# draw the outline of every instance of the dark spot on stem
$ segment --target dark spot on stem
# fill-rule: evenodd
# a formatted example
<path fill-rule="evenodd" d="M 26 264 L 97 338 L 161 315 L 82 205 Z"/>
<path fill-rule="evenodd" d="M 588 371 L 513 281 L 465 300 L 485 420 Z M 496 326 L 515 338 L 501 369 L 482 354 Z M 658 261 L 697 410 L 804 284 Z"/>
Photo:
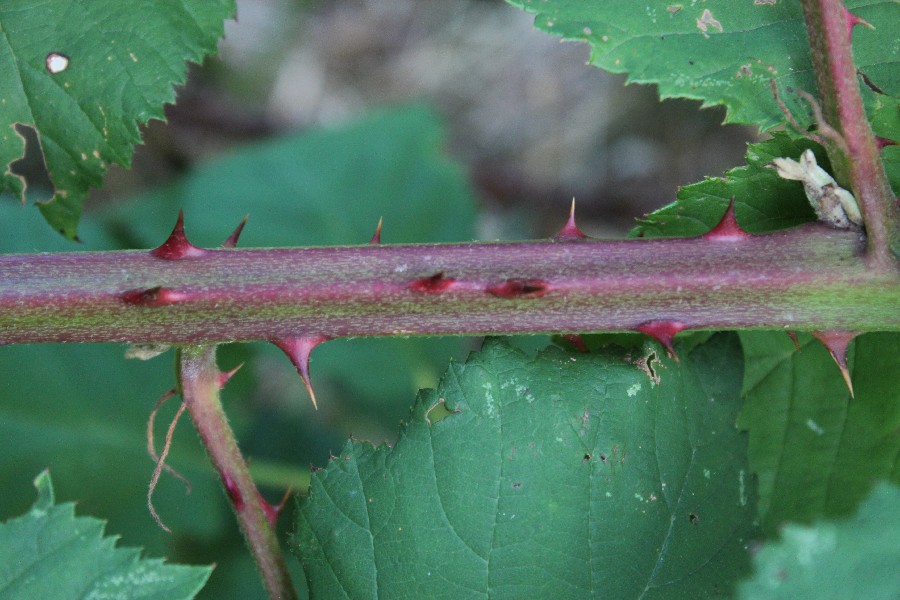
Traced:
<path fill-rule="evenodd" d="M 187 295 L 181 292 L 159 286 L 151 288 L 129 290 L 122 293 L 120 297 L 122 301 L 128 304 L 152 307 L 166 306 L 178 303 L 187 299 Z"/>
<path fill-rule="evenodd" d="M 456 280 L 445 276 L 443 272 L 438 272 L 431 276 L 417 279 L 411 282 L 409 286 L 410 290 L 420 293 L 437 294 L 445 291 L 451 287 Z"/>
<path fill-rule="evenodd" d="M 240 491 L 236 483 L 228 473 L 223 473 L 223 482 L 227 493 L 236 511 L 241 511 L 244 507 L 244 502 Z"/>
<path fill-rule="evenodd" d="M 502 298 L 536 298 L 545 294 L 549 289 L 548 284 L 542 280 L 534 279 L 510 278 L 499 284 L 488 287 L 486 291 L 492 295 Z"/>

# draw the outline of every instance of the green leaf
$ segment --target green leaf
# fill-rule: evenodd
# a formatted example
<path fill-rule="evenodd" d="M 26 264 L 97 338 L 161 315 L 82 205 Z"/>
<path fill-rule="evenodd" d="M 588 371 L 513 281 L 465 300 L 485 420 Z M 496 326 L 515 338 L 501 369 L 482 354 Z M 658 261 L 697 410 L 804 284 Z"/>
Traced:
<path fill-rule="evenodd" d="M 10 165 L 24 154 L 25 142 L 13 126 L 29 126 L 37 132 L 44 161 L 54 188 L 53 197 L 39 208 L 52 227 L 74 240 L 82 203 L 90 186 L 99 186 L 109 162 L 129 167 L 134 145 L 140 141 L 138 125 L 152 118 L 164 119 L 163 104 L 174 101 L 173 85 L 185 82 L 186 61 L 198 62 L 213 51 L 223 31 L 223 20 L 234 14 L 234 0 L 174 0 L 170 2 L 143 2 L 139 7 L 114 0 L 85 0 L 75 3 L 65 0 L 5 0 L 0 7 L 0 163 L 4 171 L 0 186 L 0 192 L 10 190 L 24 202 L 25 182 L 10 170 Z"/>
<path fill-rule="evenodd" d="M 657 83 L 661 97 L 681 97 L 701 100 L 704 106 L 721 104 L 727 107 L 727 122 L 755 124 L 765 131 L 785 121 L 770 89 L 770 80 L 775 80 L 783 100 L 802 126 L 810 125 L 809 107 L 792 90 L 801 89 L 812 93 L 816 90 L 803 15 L 799 1 L 759 2 L 724 0 L 693 1 L 653 0 L 642 2 L 596 0 L 507 0 L 535 15 L 535 26 L 544 31 L 590 44 L 592 64 L 613 73 L 628 73 L 628 82 Z M 856 65 L 882 88 L 897 91 L 896 65 L 900 51 L 895 39 L 896 3 L 889 1 L 850 0 L 846 4 L 853 12 L 874 25 L 875 29 L 856 27 L 853 40 Z"/>
<path fill-rule="evenodd" d="M 900 597 L 900 579 L 897 575 L 897 566 L 900 562 L 900 511 L 900 488 L 883 483 L 876 487 L 852 518 L 836 522 L 819 522 L 809 527 L 788 524 L 781 532 L 781 542 L 767 544 L 754 558 L 755 576 L 739 586 L 741 600 L 860 598 L 871 600 L 893 600 Z"/>
<path fill-rule="evenodd" d="M 141 558 L 138 548 L 115 548 L 116 537 L 103 537 L 104 522 L 90 517 L 75 517 L 73 503 L 54 505 L 54 494 L 49 472 L 44 471 L 34 481 L 39 497 L 28 514 L 0 525 L 0 593 L 5 600 L 48 598 L 56 600 L 91 598 L 116 598 L 172 600 L 193 598 L 204 584 L 212 571 L 212 567 L 194 567 L 164 564 L 163 560 Z"/>
<path fill-rule="evenodd" d="M 553 347 L 533 359 L 494 339 L 464 364 L 452 364 L 437 390 L 422 391 L 394 448 L 352 441 L 325 469 L 314 473 L 310 494 L 299 509 L 294 551 L 302 561 L 313 598 L 365 598 L 377 595 L 394 598 L 723 597 L 750 566 L 745 546 L 755 532 L 754 488 L 746 462 L 746 438 L 733 427 L 739 404 L 740 350 L 735 335 L 723 334 L 683 355 L 681 366 L 662 356 L 660 346 L 649 342 L 637 350 L 572 355 Z"/>
<path fill-rule="evenodd" d="M 799 351 L 787 335 L 749 331 L 740 333 L 746 358 L 745 391 L 746 400 L 737 425 L 750 433 L 750 462 L 759 479 L 759 509 L 763 526 L 772 533 L 785 521 L 804 522 L 850 514 L 878 480 L 900 481 L 900 389 L 893 374 L 900 373 L 900 335 L 893 333 L 873 333 L 860 336 L 852 343 L 847 354 L 856 398 L 851 398 L 837 367 L 822 344 L 810 336 L 801 334 Z"/>
<path fill-rule="evenodd" d="M 829 164 L 823 149 L 807 139 L 795 137 L 783 132 L 776 132 L 771 139 L 759 143 L 749 144 L 746 156 L 747 165 L 729 170 L 723 178 L 711 178 L 679 189 L 676 202 L 655 211 L 643 219 L 630 234 L 637 237 L 688 237 L 702 234 L 712 229 L 722 217 L 731 199 L 734 198 L 736 218 L 743 229 L 751 233 L 760 233 L 792 227 L 816 219 L 815 214 L 806 197 L 800 182 L 784 180 L 769 165 L 774 158 L 783 157 L 798 158 L 805 149 L 812 148 L 819 164 L 828 170 Z"/>

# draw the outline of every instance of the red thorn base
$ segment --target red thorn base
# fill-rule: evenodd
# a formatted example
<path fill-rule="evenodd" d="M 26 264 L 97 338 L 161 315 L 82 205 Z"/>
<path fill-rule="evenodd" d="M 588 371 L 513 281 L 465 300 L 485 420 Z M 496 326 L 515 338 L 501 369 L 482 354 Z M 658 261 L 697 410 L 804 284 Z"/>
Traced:
<path fill-rule="evenodd" d="M 191 297 L 188 294 L 167 288 L 157 286 L 153 288 L 129 290 L 121 294 L 120 299 L 127 304 L 152 307 L 158 307 L 171 305 L 186 301 Z"/>
<path fill-rule="evenodd" d="M 222 248 L 235 248 L 237 245 L 240 236 L 248 220 L 249 216 L 250 215 L 246 215 L 235 229 L 229 236 L 221 245 Z"/>
<path fill-rule="evenodd" d="M 553 237 L 554 240 L 561 241 L 576 241 L 586 239 L 588 236 L 578 228 L 575 218 L 575 201 L 573 198 L 570 210 L 568 220 L 561 230 Z"/>
<path fill-rule="evenodd" d="M 711 230 L 702 236 L 704 239 L 725 242 L 730 242 L 741 241 L 752 236 L 739 226 L 736 219 L 734 204 L 734 199 L 732 199 L 725 213 L 717 225 Z"/>
<path fill-rule="evenodd" d="M 499 284 L 489 286 L 486 290 L 489 294 L 501 298 L 515 299 L 520 298 L 535 298 L 545 295 L 549 290 L 549 285 L 544 281 L 537 279 L 510 278 Z"/>
<path fill-rule="evenodd" d="M 159 247 L 150 251 L 150 254 L 159 258 L 167 260 L 177 260 L 187 258 L 194 258 L 204 255 L 207 251 L 192 245 L 187 239 L 184 229 L 184 220 L 183 211 L 179 211 L 178 219 L 174 228 L 168 239 Z"/>
<path fill-rule="evenodd" d="M 375 245 L 381 244 L 381 234 L 382 230 L 383 218 L 379 218 L 375 231 L 372 237 L 368 244 Z"/>
<path fill-rule="evenodd" d="M 409 285 L 409 289 L 414 292 L 432 294 L 437 294 L 448 290 L 455 283 L 454 279 L 445 276 L 443 272 L 438 272 L 431 276 L 427 277 L 423 277 L 412 281 Z"/>
<path fill-rule="evenodd" d="M 684 323 L 677 321 L 656 320 L 647 322 L 637 326 L 635 330 L 652 337 L 665 347 L 670 357 L 677 362 L 681 362 L 674 348 L 674 336 L 688 327 Z"/>
<path fill-rule="evenodd" d="M 296 368 L 306 388 L 313 405 L 317 410 L 317 401 L 311 384 L 309 366 L 309 361 L 312 350 L 320 344 L 330 339 L 323 336 L 301 336 L 301 337 L 272 340 L 272 343 L 281 349 L 289 358 Z"/>
<path fill-rule="evenodd" d="M 843 379 L 850 393 L 851 399 L 855 396 L 847 360 L 847 352 L 850 342 L 860 333 L 847 331 L 823 331 L 821 332 L 812 332 L 815 337 L 820 340 L 829 352 L 840 370 Z"/>

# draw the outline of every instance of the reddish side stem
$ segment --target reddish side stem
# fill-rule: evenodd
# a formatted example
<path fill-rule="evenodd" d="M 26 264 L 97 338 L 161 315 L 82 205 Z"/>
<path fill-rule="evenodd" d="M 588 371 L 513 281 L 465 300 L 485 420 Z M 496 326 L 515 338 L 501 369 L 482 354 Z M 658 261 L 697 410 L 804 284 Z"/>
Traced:
<path fill-rule="evenodd" d="M 296 596 L 277 537 L 267 517 L 264 505 L 238 447 L 221 405 L 219 391 L 220 373 L 215 364 L 215 346 L 189 346 L 181 349 L 179 356 L 179 377 L 183 400 L 214 466 L 220 476 L 250 550 L 253 555 L 270 598 L 281 600 L 295 600 Z"/>
<path fill-rule="evenodd" d="M 829 147 L 829 156 L 837 170 L 838 177 L 847 179 L 863 214 L 868 239 L 867 254 L 873 267 L 883 271 L 897 270 L 897 262 L 893 252 L 900 252 L 900 209 L 891 189 L 880 156 L 880 146 L 872 132 L 863 106 L 851 43 L 854 20 L 840 0 L 802 0 L 818 88 L 824 107 L 825 118 L 842 136 L 847 149 Z"/>

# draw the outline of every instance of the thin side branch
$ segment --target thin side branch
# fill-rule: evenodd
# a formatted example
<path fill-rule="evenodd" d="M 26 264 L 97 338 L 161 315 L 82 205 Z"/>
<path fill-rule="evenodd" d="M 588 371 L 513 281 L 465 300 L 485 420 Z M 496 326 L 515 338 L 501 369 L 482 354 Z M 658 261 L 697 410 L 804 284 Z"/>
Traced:
<path fill-rule="evenodd" d="M 187 346 L 179 351 L 179 378 L 184 402 L 212 462 L 220 476 L 247 543 L 255 560 L 270 598 L 281 600 L 294 600 L 296 596 L 287 568 L 282 550 L 267 512 L 265 503 L 255 486 L 224 412 L 220 399 L 220 375 L 215 360 L 215 346 Z"/>

